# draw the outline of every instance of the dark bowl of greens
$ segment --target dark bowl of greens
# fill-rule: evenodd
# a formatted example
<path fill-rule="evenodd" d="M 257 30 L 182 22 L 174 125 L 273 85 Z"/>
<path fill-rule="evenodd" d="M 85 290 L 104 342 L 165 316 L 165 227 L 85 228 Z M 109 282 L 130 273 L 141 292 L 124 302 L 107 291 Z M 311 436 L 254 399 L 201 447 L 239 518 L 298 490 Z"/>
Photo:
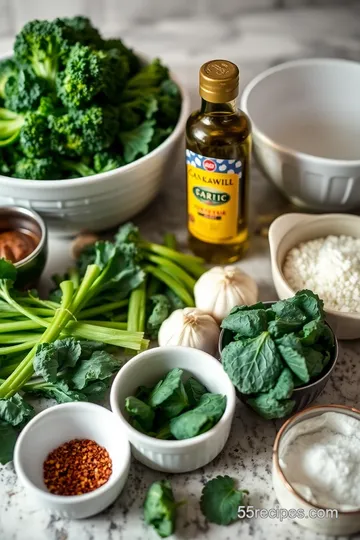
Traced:
<path fill-rule="evenodd" d="M 305 408 L 319 396 L 325 387 L 335 366 L 338 356 L 338 343 L 334 332 L 325 320 L 322 300 L 309 290 L 298 291 L 294 297 L 276 302 L 259 302 L 251 306 L 236 306 L 223 321 L 219 342 L 219 350 L 223 367 L 235 386 L 238 397 L 265 419 L 273 419 L 286 417 Z"/>

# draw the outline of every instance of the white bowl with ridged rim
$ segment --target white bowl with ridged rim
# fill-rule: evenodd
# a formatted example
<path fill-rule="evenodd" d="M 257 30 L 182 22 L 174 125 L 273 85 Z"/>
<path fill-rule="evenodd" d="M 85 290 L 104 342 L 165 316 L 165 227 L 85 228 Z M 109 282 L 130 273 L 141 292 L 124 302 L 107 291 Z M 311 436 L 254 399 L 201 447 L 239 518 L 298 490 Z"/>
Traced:
<path fill-rule="evenodd" d="M 360 216 L 348 214 L 328 214 L 318 215 L 295 213 L 289 213 L 281 216 L 274 220 L 269 229 L 269 238 L 272 272 L 275 288 L 280 299 L 285 299 L 294 295 L 296 291 L 291 288 L 284 275 L 283 266 L 287 253 L 293 248 L 304 242 L 331 235 L 339 236 L 343 235 L 360 238 Z M 360 313 L 354 312 L 341 312 L 325 307 L 326 318 L 338 339 L 360 339 Z"/>
<path fill-rule="evenodd" d="M 14 464 L 19 480 L 23 485 L 31 498 L 39 507 L 43 507 L 60 518 L 69 519 L 76 519 L 85 518 L 99 513 L 115 501 L 120 494 L 127 480 L 130 467 L 130 446 L 125 433 L 110 411 L 98 405 L 85 402 L 76 402 L 57 405 L 46 410 L 37 415 L 25 426 L 16 443 L 14 454 Z M 82 495 L 68 496 L 55 495 L 48 491 L 43 480 L 43 463 L 50 452 L 64 443 L 74 439 L 88 439 L 93 440 L 105 448 L 108 452 L 112 461 L 112 473 L 108 481 L 101 487 L 93 491 Z"/>
<path fill-rule="evenodd" d="M 173 132 L 155 149 L 148 154 L 125 166 L 103 173 L 81 178 L 45 181 L 17 179 L 0 175 L 0 205 L 15 205 L 33 209 L 45 219 L 51 231 L 62 236 L 72 235 L 85 230 L 99 231 L 107 229 L 127 220 L 142 211 L 157 195 L 165 178 L 171 173 L 177 161 L 178 156 L 183 147 L 181 143 L 187 118 L 190 110 L 189 94 L 172 72 L 171 77 L 177 84 L 181 92 L 182 104 L 179 118 Z M 13 56 L 9 54 L 0 55 L 0 61 Z M 145 60 L 145 56 L 139 55 Z"/>
<path fill-rule="evenodd" d="M 269 69 L 255 77 L 244 90 L 241 101 L 241 107 L 250 117 L 253 129 L 253 149 L 256 160 L 265 175 L 295 204 L 309 209 L 323 211 L 346 211 L 360 206 L 360 102 L 358 97 L 360 93 L 360 63 L 340 59 L 321 58 L 298 60 L 284 63 Z"/>
<path fill-rule="evenodd" d="M 155 470 L 172 473 L 180 473 L 192 471 L 204 466 L 213 460 L 221 451 L 225 445 L 229 435 L 236 404 L 235 389 L 228 376 L 224 371 L 220 362 L 205 352 L 193 348 L 183 347 L 157 347 L 141 353 L 132 359 L 119 371 L 112 385 L 110 399 L 112 411 L 126 431 L 130 442 L 133 456 L 142 463 Z M 184 377 L 191 375 L 198 379 L 210 392 L 226 395 L 227 401 L 225 412 L 217 424 L 207 432 L 192 438 L 184 440 L 160 440 L 141 433 L 130 425 L 125 408 L 125 397 L 132 396 L 139 385 L 153 386 L 173 368 L 180 368 L 184 370 Z"/>

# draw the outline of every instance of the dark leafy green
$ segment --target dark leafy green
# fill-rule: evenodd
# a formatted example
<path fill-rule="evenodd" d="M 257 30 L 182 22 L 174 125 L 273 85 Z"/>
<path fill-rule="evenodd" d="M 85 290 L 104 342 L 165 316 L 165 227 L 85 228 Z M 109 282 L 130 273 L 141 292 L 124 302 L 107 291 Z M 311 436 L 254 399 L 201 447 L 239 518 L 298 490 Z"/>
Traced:
<path fill-rule="evenodd" d="M 109 379 L 113 373 L 121 368 L 122 364 L 116 357 L 104 351 L 94 351 L 89 359 L 80 360 L 71 376 L 71 381 L 75 389 L 81 390 L 85 388 L 90 382 Z"/>
<path fill-rule="evenodd" d="M 269 420 L 273 419 L 280 418 L 287 416 L 291 413 L 295 405 L 294 401 L 290 399 L 278 400 L 269 393 L 259 394 L 256 397 L 247 399 L 247 402 L 258 414 L 264 418 Z"/>
<path fill-rule="evenodd" d="M 147 404 L 135 397 L 131 396 L 125 399 L 125 408 L 131 418 L 134 418 L 141 426 L 145 431 L 151 431 L 153 426 L 155 415 L 154 411 Z"/>
<path fill-rule="evenodd" d="M 144 516 L 145 522 L 153 527 L 160 537 L 164 538 L 169 536 L 174 533 L 175 529 L 176 515 L 176 509 L 181 503 L 176 503 L 172 490 L 170 482 L 166 480 L 162 480 L 153 483 L 148 490 L 146 496 L 144 504 Z"/>
<path fill-rule="evenodd" d="M 185 389 L 189 402 L 189 406 L 196 406 L 200 400 L 202 395 L 208 392 L 205 386 L 201 384 L 198 380 L 191 376 L 185 383 Z"/>
<path fill-rule="evenodd" d="M 198 404 L 195 408 L 180 415 L 170 421 L 170 430 L 172 434 L 176 439 L 180 440 L 194 437 L 208 430 L 212 427 L 219 421 L 225 410 L 226 406 L 226 397 L 218 394 L 207 394 L 202 395 Z"/>
<path fill-rule="evenodd" d="M 164 380 L 159 381 L 159 382 L 152 391 L 149 397 L 149 404 L 154 408 L 159 406 L 166 400 L 179 388 L 181 381 L 183 370 L 176 368 L 172 369 L 174 370 L 169 371 Z"/>
<path fill-rule="evenodd" d="M 262 332 L 266 330 L 268 325 L 267 316 L 265 309 L 251 309 L 247 306 L 242 306 L 233 308 L 230 313 L 223 321 L 221 325 L 222 328 L 229 329 L 240 334 L 244 337 L 253 337 L 257 336 Z"/>
<path fill-rule="evenodd" d="M 7 422 L 0 420 L 0 442 L 1 440 L 0 449 L 0 463 L 5 464 L 12 460 L 12 458 L 18 434 L 16 430 L 12 425 Z"/>
<path fill-rule="evenodd" d="M 0 399 L 0 420 L 6 422 L 15 427 L 19 427 L 24 425 L 34 416 L 35 412 L 32 406 L 25 401 L 19 394 L 14 394 L 11 398 L 5 399 Z"/>
<path fill-rule="evenodd" d="M 228 525 L 238 519 L 239 506 L 244 506 L 244 496 L 249 492 L 235 489 L 235 483 L 234 479 L 226 475 L 227 476 L 219 476 L 207 482 L 202 491 L 200 506 L 202 512 L 208 521 L 221 525 Z"/>

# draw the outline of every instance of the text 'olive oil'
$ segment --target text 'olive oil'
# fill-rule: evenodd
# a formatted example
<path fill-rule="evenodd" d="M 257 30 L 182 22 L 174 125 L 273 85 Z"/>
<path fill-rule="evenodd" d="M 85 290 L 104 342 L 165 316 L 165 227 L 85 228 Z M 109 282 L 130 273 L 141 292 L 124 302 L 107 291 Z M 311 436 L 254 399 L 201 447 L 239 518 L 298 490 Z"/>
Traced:
<path fill-rule="evenodd" d="M 214 60 L 204 64 L 200 70 L 200 83 L 199 92 L 202 99 L 201 108 L 191 114 L 187 122 L 186 133 L 187 193 L 188 228 L 190 248 L 208 262 L 222 264 L 233 262 L 241 257 L 246 250 L 248 241 L 248 210 L 251 138 L 251 124 L 245 113 L 237 109 L 236 101 L 239 91 L 239 70 L 235 64 L 224 60 Z"/>

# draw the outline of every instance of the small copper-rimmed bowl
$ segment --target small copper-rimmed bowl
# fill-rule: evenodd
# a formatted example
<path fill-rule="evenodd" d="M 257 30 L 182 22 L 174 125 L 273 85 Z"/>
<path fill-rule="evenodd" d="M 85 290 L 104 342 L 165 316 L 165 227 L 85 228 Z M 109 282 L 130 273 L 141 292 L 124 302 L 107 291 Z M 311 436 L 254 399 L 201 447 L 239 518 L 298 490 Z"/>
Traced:
<path fill-rule="evenodd" d="M 329 363 L 328 364 L 324 373 L 322 373 L 312 381 L 308 383 L 295 388 L 291 397 L 291 399 L 295 401 L 295 405 L 292 414 L 302 410 L 310 405 L 313 401 L 317 399 L 324 389 L 333 371 L 337 361 L 339 352 L 337 339 L 331 327 L 328 325 L 333 335 L 334 341 L 334 346 Z M 219 341 L 219 352 L 221 360 L 222 349 L 232 341 L 233 341 L 233 331 L 223 329 L 220 334 Z M 237 388 L 236 393 L 240 400 L 246 404 L 248 399 L 252 396 L 241 393 Z M 268 308 L 276 302 L 270 301 L 266 301 L 262 303 Z"/>
<path fill-rule="evenodd" d="M 282 426 L 277 434 L 274 444 L 273 451 L 273 486 L 279 503 L 284 509 L 291 510 L 293 515 L 289 516 L 302 526 L 319 533 L 333 536 L 348 535 L 360 531 L 360 510 L 354 510 L 344 511 L 326 508 L 307 501 L 303 496 L 298 493 L 288 481 L 280 465 L 280 459 L 285 436 L 296 425 L 307 419 L 315 417 L 327 412 L 333 412 L 350 416 L 360 421 L 360 411 L 352 407 L 340 405 L 321 405 L 308 408 L 290 417 Z"/>
<path fill-rule="evenodd" d="M 16 286 L 23 289 L 35 287 L 44 269 L 47 259 L 47 229 L 43 220 L 37 213 L 30 209 L 16 206 L 0 206 L 0 232 L 15 231 L 21 232 L 35 239 L 34 245 L 34 249 L 23 258 L 14 263 L 17 270 Z"/>

